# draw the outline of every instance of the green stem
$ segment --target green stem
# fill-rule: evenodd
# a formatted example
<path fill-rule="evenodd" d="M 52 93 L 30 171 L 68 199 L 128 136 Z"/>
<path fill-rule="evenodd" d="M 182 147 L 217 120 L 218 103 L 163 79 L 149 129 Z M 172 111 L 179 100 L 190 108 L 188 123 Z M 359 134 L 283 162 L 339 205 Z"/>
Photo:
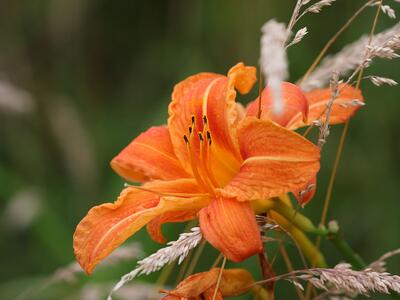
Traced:
<path fill-rule="evenodd" d="M 346 261 L 352 264 L 355 269 L 362 269 L 366 268 L 366 265 L 362 258 L 358 255 L 344 239 L 342 233 L 339 231 L 335 232 L 325 228 L 324 226 L 316 227 L 310 219 L 300 213 L 294 208 L 284 202 L 278 198 L 275 198 L 270 201 L 266 207 L 274 211 L 282 216 L 294 226 L 302 232 L 312 233 L 321 236 L 327 237 L 341 254 Z"/>
<path fill-rule="evenodd" d="M 170 276 L 172 272 L 175 267 L 177 262 L 175 261 L 165 267 L 159 277 L 156 283 L 156 286 L 160 287 L 164 286 L 164 285 Z"/>
<path fill-rule="evenodd" d="M 272 202 L 273 202 L 271 209 L 283 216 L 295 226 L 299 229 L 304 232 L 312 233 L 317 235 L 324 236 L 328 235 L 329 231 L 325 227 L 321 226 L 320 227 L 316 227 L 311 220 L 302 214 L 292 207 L 286 204 L 278 198 L 274 198 Z"/>
<path fill-rule="evenodd" d="M 327 267 L 325 259 L 323 255 L 315 246 L 305 234 L 302 230 L 299 229 L 284 217 L 276 212 L 272 211 L 271 216 L 280 226 L 291 237 L 297 246 L 302 255 L 303 255 L 314 265 L 320 267 L 318 268 L 323 268 Z"/>
<path fill-rule="evenodd" d="M 193 250 L 191 250 L 188 255 L 185 259 L 181 266 L 178 274 L 176 278 L 175 286 L 177 286 L 184 278 L 184 276 L 189 265 L 190 260 L 193 253 Z"/>
<path fill-rule="evenodd" d="M 354 251 L 349 244 L 345 241 L 340 233 L 331 233 L 328 237 L 328 238 L 342 255 L 345 260 L 352 265 L 354 269 L 362 270 L 368 267 L 367 266 L 367 265 L 359 254 Z M 400 299 L 400 295 L 398 294 L 392 293 L 390 295 L 392 299 L 396 299 L 398 300 Z"/>
<path fill-rule="evenodd" d="M 206 240 L 202 240 L 202 241 L 198 247 L 197 248 L 192 261 L 191 262 L 188 268 L 184 277 L 185 278 L 191 275 L 195 269 L 196 266 L 198 262 L 206 244 Z"/>
<path fill-rule="evenodd" d="M 270 295 L 267 291 L 267 290 L 262 287 L 262 286 L 257 284 L 252 287 L 250 291 L 254 296 L 254 300 L 271 300 Z"/>
<path fill-rule="evenodd" d="M 333 234 L 333 233 L 328 236 L 328 238 L 333 244 L 336 248 L 341 254 L 345 260 L 351 264 L 355 269 L 361 270 L 366 268 L 367 266 L 359 254 L 356 253 L 346 241 L 345 241 L 340 233 L 337 233 Z"/>

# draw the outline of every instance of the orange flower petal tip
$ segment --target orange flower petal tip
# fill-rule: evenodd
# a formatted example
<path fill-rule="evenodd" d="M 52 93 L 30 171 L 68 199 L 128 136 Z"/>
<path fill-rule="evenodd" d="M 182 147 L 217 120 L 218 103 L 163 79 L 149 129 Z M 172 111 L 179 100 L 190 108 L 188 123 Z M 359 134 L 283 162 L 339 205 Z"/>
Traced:
<path fill-rule="evenodd" d="M 107 256 L 135 232 L 143 226 L 142 222 L 135 222 L 140 216 L 139 212 L 147 208 L 156 206 L 159 199 L 157 195 L 147 193 L 126 188 L 121 194 L 115 203 L 108 203 L 93 207 L 78 225 L 74 234 L 73 243 L 74 250 L 77 260 L 86 273 L 90 275 L 93 271 L 96 265 Z"/>
<path fill-rule="evenodd" d="M 197 187 L 190 178 L 170 181 L 156 181 L 147 184 L 142 188 L 150 190 L 139 190 L 134 187 L 129 187 L 123 190 L 116 202 L 103 204 L 95 207 L 91 209 L 78 225 L 75 232 L 73 242 L 74 252 L 79 263 L 88 274 L 91 274 L 96 265 L 106 257 L 127 239 L 147 224 L 161 216 L 161 223 L 166 219 L 172 218 L 174 220 L 181 218 L 185 219 L 196 214 L 201 209 L 209 204 L 209 199 L 205 197 L 189 197 L 182 201 L 182 199 L 177 197 L 160 197 L 159 193 L 197 192 Z M 156 220 L 156 226 L 160 225 Z M 182 215 L 183 210 L 186 214 Z"/>
<path fill-rule="evenodd" d="M 228 73 L 228 77 L 232 80 L 235 87 L 241 94 L 247 94 L 252 88 L 254 84 L 257 80 L 256 73 L 256 68 L 251 66 L 246 66 L 241 62 L 231 68 Z"/>
<path fill-rule="evenodd" d="M 301 189 L 297 191 L 293 192 L 294 195 L 297 200 L 298 204 L 303 207 L 308 203 L 309 203 L 314 196 L 316 192 L 316 177 L 314 177 Z"/>

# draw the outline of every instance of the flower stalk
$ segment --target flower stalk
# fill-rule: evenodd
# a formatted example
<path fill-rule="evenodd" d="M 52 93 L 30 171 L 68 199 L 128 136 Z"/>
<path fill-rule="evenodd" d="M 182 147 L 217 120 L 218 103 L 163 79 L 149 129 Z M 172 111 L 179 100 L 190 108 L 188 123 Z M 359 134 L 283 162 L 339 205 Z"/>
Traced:
<path fill-rule="evenodd" d="M 278 198 L 275 198 L 274 204 L 272 209 L 278 213 L 283 216 L 295 226 L 302 231 L 305 232 L 311 233 L 322 236 L 326 236 L 329 232 L 324 226 L 316 227 L 311 220 L 299 212 L 294 208 L 288 205 Z"/>
<path fill-rule="evenodd" d="M 347 242 L 343 238 L 343 236 L 341 232 L 337 232 L 339 233 L 332 233 L 328 236 L 328 240 L 332 242 L 332 243 L 335 247 L 341 254 L 346 261 L 352 265 L 354 269 L 359 270 L 365 269 L 367 266 L 366 264 L 359 254 L 355 252 Z"/>
<path fill-rule="evenodd" d="M 304 232 L 316 234 L 316 235 L 325 236 L 329 234 L 329 231 L 323 226 L 318 227 L 314 225 L 312 221 L 290 205 L 285 203 L 282 199 L 277 197 L 272 199 L 264 200 L 257 200 L 256 208 L 259 213 L 261 211 L 266 212 L 271 210 L 276 212 L 282 216 L 288 221 L 300 230 Z M 286 195 L 282 197 L 287 197 Z"/>
<path fill-rule="evenodd" d="M 326 237 L 335 247 L 346 261 L 350 263 L 356 269 L 364 269 L 366 265 L 362 258 L 351 247 L 344 239 L 341 231 L 328 228 L 328 229 L 324 226 L 315 226 L 311 220 L 299 212 L 289 204 L 285 203 L 288 199 L 284 197 L 266 200 L 262 202 L 265 210 L 270 212 L 273 219 L 290 234 L 297 243 L 302 251 L 312 264 L 319 267 L 327 266 L 325 260 L 322 254 L 312 242 L 308 238 L 304 233 L 311 233 L 322 237 Z M 258 209 L 260 209 L 260 203 L 258 203 Z"/>
<path fill-rule="evenodd" d="M 274 211 L 271 211 L 270 214 L 273 219 L 288 233 L 298 246 L 302 254 L 307 258 L 309 262 L 319 267 L 323 268 L 327 266 L 324 256 L 315 246 L 302 230 L 299 229 L 292 223 L 284 217 Z"/>

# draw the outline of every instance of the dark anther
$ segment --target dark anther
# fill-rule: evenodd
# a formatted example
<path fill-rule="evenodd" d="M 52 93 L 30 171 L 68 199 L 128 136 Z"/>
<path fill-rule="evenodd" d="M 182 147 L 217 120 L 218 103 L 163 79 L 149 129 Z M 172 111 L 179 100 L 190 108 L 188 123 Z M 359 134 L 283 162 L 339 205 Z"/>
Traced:
<path fill-rule="evenodd" d="M 193 114 L 191 118 L 192 126 L 194 126 L 195 122 L 195 117 Z"/>
<path fill-rule="evenodd" d="M 211 134 L 208 130 L 206 133 L 208 142 L 209 142 L 209 145 L 211 145 L 212 141 Z"/>
<path fill-rule="evenodd" d="M 204 125 L 207 125 L 208 124 L 208 120 L 206 115 L 203 115 L 203 121 Z"/>
<path fill-rule="evenodd" d="M 189 144 L 189 140 L 187 136 L 185 134 L 183 137 L 186 144 Z"/>
<path fill-rule="evenodd" d="M 189 126 L 189 132 L 191 135 L 192 131 L 192 126 Z"/>
<path fill-rule="evenodd" d="M 201 132 L 199 132 L 198 135 L 201 142 L 203 142 L 204 141 L 203 136 Z"/>

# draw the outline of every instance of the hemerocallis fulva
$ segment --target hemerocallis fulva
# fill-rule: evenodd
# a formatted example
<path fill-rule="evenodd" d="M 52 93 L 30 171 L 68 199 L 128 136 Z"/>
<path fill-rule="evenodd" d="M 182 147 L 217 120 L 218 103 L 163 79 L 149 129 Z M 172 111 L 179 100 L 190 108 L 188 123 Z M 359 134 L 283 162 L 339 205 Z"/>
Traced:
<path fill-rule="evenodd" d="M 77 259 L 84 270 L 90 275 L 96 265 L 129 237 L 146 225 L 150 235 L 155 241 L 165 242 L 160 225 L 169 222 L 182 222 L 198 217 L 204 238 L 229 259 L 238 262 L 261 251 L 262 244 L 258 227 L 250 204 L 252 200 L 265 199 L 300 190 L 315 177 L 319 169 L 320 154 L 318 147 L 294 131 L 292 126 L 284 127 L 295 121 L 281 122 L 273 118 L 256 118 L 235 102 L 236 90 L 243 94 L 248 93 L 256 81 L 256 69 L 240 63 L 230 69 L 227 76 L 211 73 L 202 73 L 189 77 L 175 86 L 169 108 L 168 126 L 152 127 L 137 137 L 111 161 L 112 168 L 127 181 L 142 182 L 142 186 L 127 186 L 115 202 L 93 207 L 79 224 L 74 235 L 74 248 Z M 294 103 L 294 110 L 302 115 L 298 123 L 307 122 L 308 106 L 300 103 L 307 101 L 301 90 L 292 84 L 292 96 L 288 103 Z M 285 114 L 293 113 L 288 110 Z"/>

